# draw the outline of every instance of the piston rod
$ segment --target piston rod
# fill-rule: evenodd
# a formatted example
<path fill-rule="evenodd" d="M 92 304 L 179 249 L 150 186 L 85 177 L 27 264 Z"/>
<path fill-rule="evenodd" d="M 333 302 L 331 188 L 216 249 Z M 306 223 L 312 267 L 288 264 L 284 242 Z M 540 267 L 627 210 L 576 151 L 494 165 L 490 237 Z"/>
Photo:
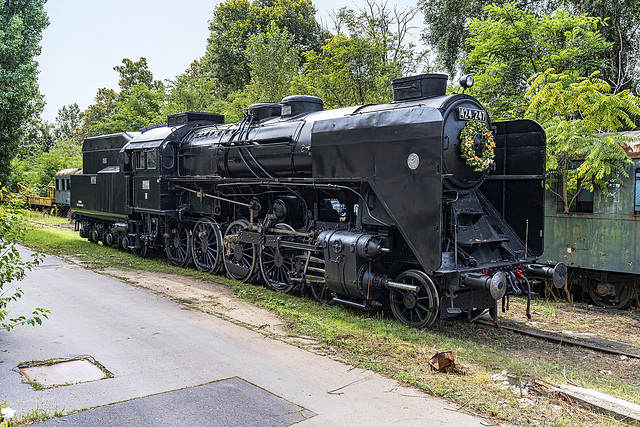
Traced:
<path fill-rule="evenodd" d="M 406 284 L 404 283 L 390 281 L 386 281 L 385 284 L 388 287 L 417 293 L 420 289 L 419 286 Z"/>

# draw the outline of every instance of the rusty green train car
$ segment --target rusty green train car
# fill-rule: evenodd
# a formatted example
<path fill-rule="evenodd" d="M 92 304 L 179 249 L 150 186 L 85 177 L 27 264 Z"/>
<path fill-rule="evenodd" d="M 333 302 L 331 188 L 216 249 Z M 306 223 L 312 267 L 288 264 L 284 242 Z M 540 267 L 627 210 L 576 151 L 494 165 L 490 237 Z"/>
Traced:
<path fill-rule="evenodd" d="M 546 191 L 545 240 L 545 248 L 541 259 L 548 263 L 565 262 L 569 270 L 569 284 L 575 289 L 582 289 L 596 305 L 611 308 L 625 308 L 638 299 L 640 280 L 640 143 L 632 143 L 624 146 L 632 161 L 625 167 L 628 177 L 621 177 L 622 184 L 610 184 L 605 195 L 597 189 L 593 192 L 581 191 L 569 213 L 563 212 L 562 205 L 551 191 Z M 640 131 L 626 132 L 630 136 L 640 137 Z"/>

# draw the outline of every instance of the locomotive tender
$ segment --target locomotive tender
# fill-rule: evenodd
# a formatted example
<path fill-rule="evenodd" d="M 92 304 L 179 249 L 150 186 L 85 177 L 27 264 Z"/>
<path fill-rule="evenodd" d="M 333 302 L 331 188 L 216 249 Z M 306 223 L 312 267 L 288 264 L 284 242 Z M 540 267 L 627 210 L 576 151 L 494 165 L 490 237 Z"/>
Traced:
<path fill-rule="evenodd" d="M 168 123 L 140 131 L 88 138 L 83 145 L 84 174 L 72 177 L 72 209 L 81 237 L 132 251 L 143 257 L 149 249 L 163 249 L 173 264 L 183 266 L 193 263 L 200 270 L 213 273 L 225 271 L 229 277 L 244 281 L 264 281 L 268 287 L 281 292 L 306 291 L 321 301 L 331 301 L 365 309 L 389 308 L 399 320 L 413 327 L 425 327 L 461 315 L 471 320 L 488 308 L 496 320 L 499 300 L 528 286 L 527 276 L 553 277 L 558 286 L 564 285 L 563 264 L 554 269 L 533 263 L 543 250 L 545 133 L 535 121 L 525 120 L 492 123 L 486 110 L 473 97 L 463 94 L 445 95 L 447 75 L 428 74 L 394 80 L 394 102 L 325 110 L 321 99 L 310 96 L 290 96 L 277 103 L 252 104 L 240 123 L 224 124 L 224 115 L 185 112 L 168 117 Z M 491 135 L 474 134 L 471 156 L 484 159 L 488 168 L 474 167 L 461 154 L 461 132 L 472 122 L 486 126 Z"/>

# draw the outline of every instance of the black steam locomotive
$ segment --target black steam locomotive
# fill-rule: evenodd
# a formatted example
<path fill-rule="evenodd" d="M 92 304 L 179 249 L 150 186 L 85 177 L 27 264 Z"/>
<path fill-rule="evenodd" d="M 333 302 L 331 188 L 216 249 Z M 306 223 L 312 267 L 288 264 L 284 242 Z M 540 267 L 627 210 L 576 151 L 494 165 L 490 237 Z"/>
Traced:
<path fill-rule="evenodd" d="M 463 94 L 445 95 L 447 75 L 431 74 L 394 80 L 394 102 L 382 105 L 367 105 L 324 111 L 322 99 L 310 96 L 290 96 L 277 103 L 252 104 L 240 123 L 224 124 L 224 115 L 189 112 L 168 116 L 168 124 L 147 128 L 138 133 L 123 133 L 86 139 L 83 148 L 84 174 L 72 176 L 72 209 L 81 237 L 145 255 L 150 249 L 163 249 L 173 264 L 183 266 L 193 263 L 200 270 L 213 273 L 225 271 L 228 276 L 243 281 L 262 281 L 278 292 L 304 291 L 321 300 L 367 309 L 389 308 L 398 319 L 413 327 L 428 327 L 438 319 L 463 316 L 472 319 L 487 308 L 496 319 L 499 300 L 528 286 L 527 275 L 553 277 L 560 286 L 564 283 L 563 270 L 532 264 L 543 249 L 544 205 L 545 133 L 537 123 L 527 120 L 492 123 L 485 109 L 473 97 Z M 470 145 L 461 145 L 466 137 Z"/>

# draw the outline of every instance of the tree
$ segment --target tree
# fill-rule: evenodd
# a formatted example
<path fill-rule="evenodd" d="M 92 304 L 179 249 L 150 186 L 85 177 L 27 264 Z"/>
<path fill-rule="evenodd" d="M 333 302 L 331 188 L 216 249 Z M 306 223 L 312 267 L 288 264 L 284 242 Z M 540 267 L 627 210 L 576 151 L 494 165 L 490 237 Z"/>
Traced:
<path fill-rule="evenodd" d="M 37 76 L 37 63 L 34 58 L 40 53 L 39 43 L 42 37 L 42 32 L 49 22 L 46 14 L 43 9 L 45 0 L 6 0 L 0 2 L 0 183 L 6 183 L 10 174 L 10 163 L 17 151 L 22 138 L 24 126 L 34 111 L 33 100 L 38 97 Z"/>
<path fill-rule="evenodd" d="M 12 314 L 8 311 L 8 304 L 17 301 L 25 293 L 19 288 L 8 287 L 12 284 L 10 283 L 24 279 L 26 272 L 39 264 L 44 257 L 40 254 L 33 254 L 30 260 L 26 261 L 22 259 L 15 245 L 16 241 L 24 231 L 23 219 L 25 212 L 17 208 L 10 199 L 9 203 L 0 204 L 0 244 L 0 327 L 8 331 L 19 325 L 29 324 L 34 326 L 41 324 L 43 318 L 48 318 L 49 310 L 38 308 L 34 309 L 29 316 Z M 0 189 L 0 196 L 4 201 L 10 198 L 4 189 Z"/>
<path fill-rule="evenodd" d="M 577 77 L 570 71 L 557 72 L 552 68 L 536 75 L 527 94 L 530 104 L 526 111 L 527 116 L 541 122 L 547 134 L 547 171 L 557 176 L 558 190 L 550 189 L 563 201 L 564 211 L 567 212 L 581 190 L 594 191 L 595 187 L 605 192 L 609 183 L 621 183 L 619 176 L 628 176 L 623 166 L 630 161 L 620 142 L 630 139 L 615 135 L 618 130 L 635 126 L 629 115 L 640 115 L 640 102 L 627 90 L 612 95 L 610 85 L 598 77 L 599 73 L 595 72 L 588 77 Z M 578 160 L 583 161 L 577 169 L 571 169 L 571 162 Z M 612 131 L 614 135 L 605 136 L 605 134 Z"/>
<path fill-rule="evenodd" d="M 389 10 L 386 1 L 379 3 L 374 0 L 366 0 L 363 8 L 354 10 L 344 7 L 334 14 L 332 19 L 337 34 L 354 34 L 369 40 L 378 40 L 384 47 L 386 52 L 384 62 L 398 65 L 400 75 L 405 75 L 428 68 L 423 65 L 428 52 L 416 52 L 416 46 L 412 43 L 405 43 L 414 28 L 410 24 L 419 11 L 418 7 L 411 7 L 404 9 L 399 9 L 395 6 Z"/>
<path fill-rule="evenodd" d="M 327 108 L 333 108 L 359 104 L 388 102 L 392 99 L 391 80 L 423 68 L 424 53 L 415 53 L 415 46 L 404 43 L 411 29 L 409 23 L 418 11 L 414 7 L 404 10 L 388 9 L 386 3 L 377 3 L 373 0 L 367 0 L 365 8 L 356 10 L 342 8 L 332 17 L 337 34 L 326 42 L 320 53 L 313 51 L 305 53 L 304 74 L 294 80 L 295 91 L 322 97 Z"/>
<path fill-rule="evenodd" d="M 94 104 L 92 104 L 83 112 L 79 116 L 82 122 L 79 132 L 80 137 L 83 139 L 89 137 L 105 134 L 105 125 L 108 121 L 115 113 L 117 98 L 117 94 L 113 89 L 99 88 L 94 100 Z"/>
<path fill-rule="evenodd" d="M 438 59 L 452 76 L 456 74 L 458 62 L 466 53 L 465 40 L 470 37 L 469 26 L 474 19 L 485 19 L 487 14 L 484 8 L 490 5 L 503 6 L 513 0 L 418 0 L 418 6 L 424 15 L 425 28 L 422 35 L 423 39 L 436 49 Z M 563 0 L 529 0 L 511 3 L 513 7 L 531 12 L 538 12 L 553 11 Z"/>
<path fill-rule="evenodd" d="M 378 40 L 368 40 L 355 35 L 348 36 L 338 35 L 331 39 L 323 46 L 321 55 L 311 51 L 306 53 L 305 73 L 294 81 L 293 87 L 296 92 L 318 96 L 322 98 L 326 108 L 335 108 L 360 104 L 374 104 L 387 102 L 392 99 L 391 82 L 395 77 L 400 77 L 399 69 L 396 64 L 385 62 L 389 50 Z"/>
<path fill-rule="evenodd" d="M 166 118 L 163 113 L 164 91 L 163 85 L 154 91 L 141 82 L 133 86 L 128 90 L 120 93 L 118 102 L 115 107 L 115 114 L 105 122 L 102 130 L 106 133 L 113 133 L 125 131 L 138 130 L 145 127 L 156 124 L 166 123 Z"/>
<path fill-rule="evenodd" d="M 299 51 L 294 44 L 293 37 L 286 29 L 280 30 L 272 21 L 266 32 L 253 35 L 249 38 L 247 49 L 245 53 L 250 71 L 251 81 L 247 88 L 250 98 L 256 102 L 280 102 L 285 96 L 289 95 L 292 79 L 299 73 Z"/>
<path fill-rule="evenodd" d="M 638 43 L 640 36 L 640 2 L 636 1 L 604 0 L 567 0 L 566 2 L 578 13 L 601 18 L 604 24 L 599 29 L 605 39 L 612 44 L 608 57 L 608 62 L 603 74 L 611 85 L 614 93 L 627 88 L 635 88 L 637 94 L 640 83 L 640 57 Z"/>
<path fill-rule="evenodd" d="M 67 106 L 64 106 L 59 109 L 56 117 L 53 131 L 53 135 L 57 142 L 66 141 L 72 141 L 78 145 L 82 142 L 78 137 L 78 129 L 81 125 L 80 110 L 77 103 L 74 103 Z"/>
<path fill-rule="evenodd" d="M 292 35 L 295 45 L 299 47 L 301 52 L 309 50 L 318 50 L 322 43 L 324 34 L 314 17 L 316 11 L 310 0 L 227 0 L 215 9 L 209 28 L 211 32 L 206 53 L 203 59 L 203 65 L 213 78 L 228 92 L 244 89 L 250 80 L 250 71 L 245 54 L 249 38 L 253 35 L 267 31 L 270 23 L 274 22 L 278 28 L 285 29 Z"/>
<path fill-rule="evenodd" d="M 606 65 L 602 70 L 604 78 L 612 85 L 614 93 L 626 88 L 638 87 L 640 80 L 640 56 L 638 52 L 637 41 L 640 34 L 640 1 L 604 0 L 533 0 L 510 2 L 503 0 L 419 0 L 419 6 L 424 15 L 426 27 L 423 33 L 423 39 L 437 50 L 438 58 L 443 64 L 446 70 L 453 75 L 459 70 L 460 62 L 470 50 L 463 42 L 471 36 L 469 28 L 474 19 L 486 19 L 487 13 L 484 8 L 489 5 L 506 6 L 508 2 L 514 8 L 532 13 L 538 17 L 549 14 L 561 8 L 566 12 L 576 16 L 581 15 L 600 18 L 601 23 L 598 27 L 604 39 L 613 46 L 606 53 Z"/>
<path fill-rule="evenodd" d="M 122 59 L 122 65 L 113 67 L 113 69 L 119 73 L 119 85 L 122 92 L 125 92 L 131 89 L 134 85 L 142 84 L 146 86 L 151 90 L 154 86 L 153 73 L 149 70 L 146 58 L 142 57 L 137 61 L 133 61 L 127 58 Z"/>
<path fill-rule="evenodd" d="M 163 112 L 164 96 L 164 86 L 161 81 L 153 80 L 153 74 L 148 68 L 145 57 L 141 57 L 139 61 L 132 61 L 126 57 L 122 60 L 123 65 L 114 67 L 120 76 L 119 82 L 121 91 L 117 93 L 113 90 L 104 88 L 99 89 L 95 99 L 95 103 L 89 106 L 80 116 L 82 124 L 78 132 L 78 138 L 82 139 L 88 137 L 119 132 L 136 130 L 151 125 L 166 122 Z"/>
<path fill-rule="evenodd" d="M 212 112 L 211 108 L 216 101 L 216 92 L 217 84 L 215 79 L 211 78 L 209 74 L 204 71 L 201 61 L 193 61 L 188 69 L 173 80 L 168 80 L 166 93 L 164 110 L 167 115 L 187 111 Z"/>
<path fill-rule="evenodd" d="M 601 20 L 582 15 L 574 16 L 560 9 L 551 15 L 536 16 L 534 13 L 515 8 L 512 4 L 507 4 L 503 7 L 492 5 L 483 8 L 487 15 L 486 19 L 474 19 L 469 27 L 470 37 L 465 40 L 470 49 L 467 58 L 463 60 L 464 69 L 475 76 L 475 84 L 469 92 L 485 103 L 496 119 L 508 119 L 522 117 L 527 104 L 524 95 L 529 88 L 529 77 L 553 67 L 559 74 L 565 71 L 575 70 L 578 75 L 589 75 L 603 66 L 607 50 L 610 46 L 596 29 Z"/>

